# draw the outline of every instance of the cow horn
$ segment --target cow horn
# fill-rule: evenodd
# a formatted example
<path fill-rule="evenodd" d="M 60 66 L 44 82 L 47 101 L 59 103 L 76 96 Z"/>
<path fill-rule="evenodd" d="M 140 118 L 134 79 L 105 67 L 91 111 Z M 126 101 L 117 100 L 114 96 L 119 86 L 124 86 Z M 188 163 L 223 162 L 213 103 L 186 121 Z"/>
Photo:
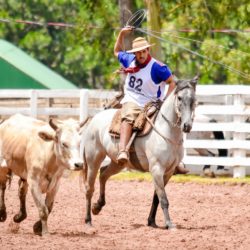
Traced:
<path fill-rule="evenodd" d="M 55 131 L 59 128 L 58 127 L 53 119 L 51 119 L 49 120 L 49 124 Z"/>

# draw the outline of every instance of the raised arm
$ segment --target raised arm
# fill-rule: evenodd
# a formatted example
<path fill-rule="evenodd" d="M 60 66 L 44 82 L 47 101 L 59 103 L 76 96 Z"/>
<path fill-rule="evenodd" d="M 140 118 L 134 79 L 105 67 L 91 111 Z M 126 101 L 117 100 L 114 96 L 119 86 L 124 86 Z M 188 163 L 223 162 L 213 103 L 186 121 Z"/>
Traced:
<path fill-rule="evenodd" d="M 126 27 L 122 29 L 121 30 L 118 35 L 116 42 L 114 46 L 114 54 L 117 58 L 118 57 L 118 53 L 124 49 L 122 48 L 124 36 L 129 33 L 132 33 L 130 32 L 134 29 L 131 27 Z"/>

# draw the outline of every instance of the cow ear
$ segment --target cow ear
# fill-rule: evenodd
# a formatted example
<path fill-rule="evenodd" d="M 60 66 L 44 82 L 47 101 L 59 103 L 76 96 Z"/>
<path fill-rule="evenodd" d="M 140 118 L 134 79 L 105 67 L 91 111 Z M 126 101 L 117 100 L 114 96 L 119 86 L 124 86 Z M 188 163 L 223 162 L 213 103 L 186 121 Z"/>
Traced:
<path fill-rule="evenodd" d="M 40 131 L 38 134 L 40 138 L 44 140 L 45 141 L 50 141 L 55 140 L 54 134 L 53 136 L 51 133 L 44 131 Z"/>

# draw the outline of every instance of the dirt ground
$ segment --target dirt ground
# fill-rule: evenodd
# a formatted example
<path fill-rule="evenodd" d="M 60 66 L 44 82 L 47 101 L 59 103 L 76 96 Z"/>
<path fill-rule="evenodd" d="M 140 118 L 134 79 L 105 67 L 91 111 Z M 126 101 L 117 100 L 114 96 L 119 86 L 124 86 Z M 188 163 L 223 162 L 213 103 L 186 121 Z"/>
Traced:
<path fill-rule="evenodd" d="M 29 191 L 27 199 L 27 206 L 28 218 L 20 224 L 19 231 L 13 232 L 18 227 L 12 223 L 12 219 L 19 206 L 17 195 L 17 178 L 13 179 L 12 186 L 6 192 L 6 202 L 8 217 L 6 221 L 0 224 L 0 249 L 61 249 L 144 249 L 245 249 L 250 249 L 250 185 L 205 185 L 189 183 L 183 184 L 169 183 L 166 189 L 170 204 L 170 213 L 172 220 L 177 226 L 177 230 L 164 230 L 163 215 L 161 209 L 158 210 L 157 221 L 159 228 L 155 229 L 147 226 L 147 217 L 150 210 L 153 187 L 152 183 L 144 181 L 109 181 L 107 188 L 106 206 L 98 216 L 93 216 L 94 230 L 88 230 L 84 225 L 85 200 L 83 186 L 80 182 L 78 177 L 62 178 L 62 179 L 53 210 L 49 218 L 49 230 L 51 234 L 45 237 L 40 237 L 33 234 L 32 227 L 39 215 Z M 96 200 L 98 189 L 97 183 L 94 201 Z"/>

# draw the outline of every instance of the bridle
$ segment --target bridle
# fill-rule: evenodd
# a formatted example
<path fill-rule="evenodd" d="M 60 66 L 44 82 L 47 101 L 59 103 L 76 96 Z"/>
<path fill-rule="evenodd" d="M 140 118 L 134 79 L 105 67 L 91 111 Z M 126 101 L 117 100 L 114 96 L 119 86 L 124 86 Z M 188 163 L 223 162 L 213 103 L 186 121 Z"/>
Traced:
<path fill-rule="evenodd" d="M 180 130 L 181 124 L 181 113 L 179 109 L 177 94 L 177 92 L 185 88 L 190 87 L 192 88 L 193 87 L 189 84 L 184 87 L 180 89 L 177 90 L 175 94 L 174 106 L 175 112 L 177 116 L 177 118 L 176 122 L 174 122 L 170 121 L 160 110 L 160 113 L 163 118 L 170 126 L 174 128 L 179 128 Z M 180 140 L 180 142 L 175 142 L 162 134 L 156 127 L 152 121 L 151 121 L 147 115 L 146 114 L 146 118 L 147 120 L 153 128 L 166 142 L 170 142 L 170 143 L 175 145 L 177 146 L 181 146 L 183 143 L 183 139 Z M 194 113 L 195 107 L 194 106 L 191 116 L 192 116 L 191 118 L 193 122 L 194 117 Z M 165 102 L 165 97 L 164 100 Z"/>
<path fill-rule="evenodd" d="M 174 105 L 176 116 L 177 114 L 177 119 L 175 123 L 171 121 L 161 112 L 159 113 L 162 115 L 163 119 L 169 123 L 171 127 L 176 128 L 180 128 L 181 126 L 181 113 L 178 107 L 178 104 L 177 95 L 175 95 Z"/>

